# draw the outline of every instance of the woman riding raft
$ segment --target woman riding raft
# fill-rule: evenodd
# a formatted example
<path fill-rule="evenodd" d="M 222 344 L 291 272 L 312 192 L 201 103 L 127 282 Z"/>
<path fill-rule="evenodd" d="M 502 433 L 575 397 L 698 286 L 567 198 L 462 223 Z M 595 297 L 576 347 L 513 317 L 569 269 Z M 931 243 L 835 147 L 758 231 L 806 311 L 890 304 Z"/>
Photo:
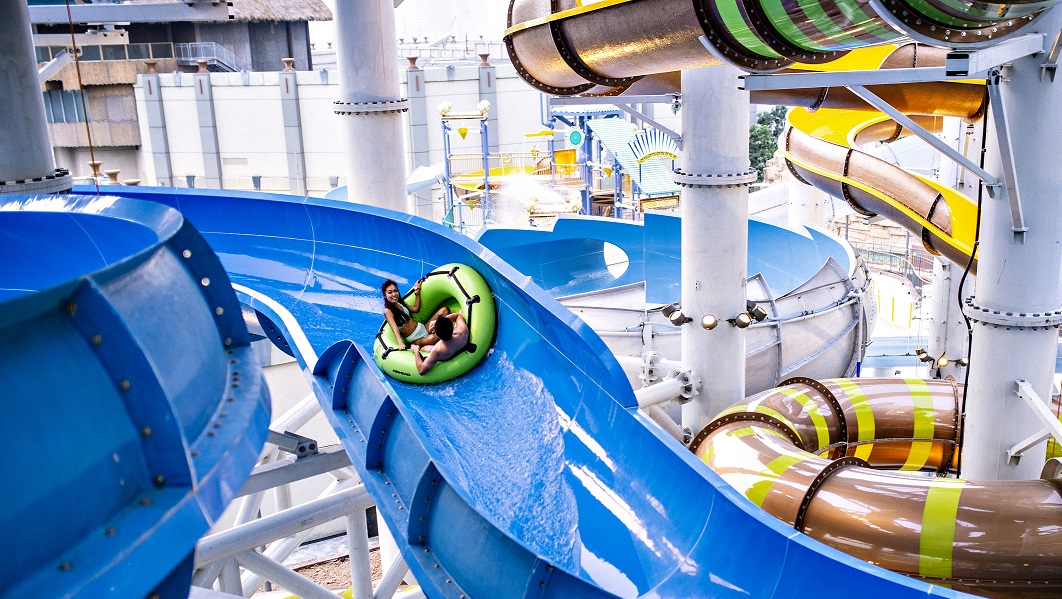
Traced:
<path fill-rule="evenodd" d="M 436 269 L 414 284 L 412 291 L 402 298 L 395 280 L 387 279 L 381 287 L 384 303 L 384 321 L 376 338 L 373 350 L 375 362 L 384 372 L 394 378 L 410 383 L 437 383 L 464 375 L 484 358 L 493 342 L 496 328 L 496 309 L 493 296 L 483 277 L 470 267 L 458 264 L 449 264 Z"/>

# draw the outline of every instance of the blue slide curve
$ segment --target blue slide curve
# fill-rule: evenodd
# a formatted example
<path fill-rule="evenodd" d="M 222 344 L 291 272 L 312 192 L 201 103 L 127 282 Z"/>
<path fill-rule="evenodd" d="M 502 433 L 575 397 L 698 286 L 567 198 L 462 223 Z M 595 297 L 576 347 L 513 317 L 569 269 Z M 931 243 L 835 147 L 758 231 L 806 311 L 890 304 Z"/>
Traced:
<path fill-rule="evenodd" d="M 203 239 L 177 212 L 157 204 L 80 196 L 0 197 L 0 434 L 9 444 L 0 471 L 5 491 L 0 495 L 0 597 L 187 597 L 192 573 L 192 551 L 198 538 L 213 525 L 255 464 L 266 437 L 270 404 L 238 305 L 222 267 Z"/>
<path fill-rule="evenodd" d="M 104 189 L 104 193 L 154 200 L 177 209 L 194 224 L 219 257 L 241 299 L 277 325 L 314 384 L 315 393 L 396 538 L 413 572 L 431 597 L 852 597 L 957 597 L 961 594 L 896 575 L 846 556 L 788 528 L 751 505 L 697 459 L 641 416 L 624 373 L 599 338 L 534 284 L 476 242 L 419 218 L 335 201 L 205 190 L 175 190 L 121 187 Z M 372 361 L 369 348 L 381 320 L 380 282 L 391 277 L 404 289 L 438 265 L 450 262 L 466 263 L 481 272 L 496 296 L 499 323 L 496 346 L 483 363 L 461 379 L 440 385 L 413 386 L 385 378 Z"/>
<path fill-rule="evenodd" d="M 549 227 L 519 228 L 486 227 L 480 231 L 477 240 L 544 289 L 554 298 L 614 288 L 633 283 L 646 282 L 646 302 L 661 304 L 677 301 L 681 295 L 681 220 L 677 214 L 647 211 L 640 223 L 612 218 L 560 215 Z M 747 273 L 761 275 L 776 298 L 797 288 L 820 270 L 827 259 L 833 258 L 850 273 L 854 257 L 838 239 L 810 227 L 786 228 L 750 218 L 748 222 L 748 244 Z M 627 257 L 628 265 L 618 277 L 610 273 L 605 256 L 605 242 L 614 245 Z"/>

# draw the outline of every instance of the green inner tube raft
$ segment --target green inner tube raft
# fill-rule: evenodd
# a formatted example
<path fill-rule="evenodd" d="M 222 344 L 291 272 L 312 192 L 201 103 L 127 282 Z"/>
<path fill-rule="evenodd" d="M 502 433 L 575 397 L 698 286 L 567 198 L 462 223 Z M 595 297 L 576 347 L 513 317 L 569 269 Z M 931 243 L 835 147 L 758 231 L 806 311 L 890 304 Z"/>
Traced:
<path fill-rule="evenodd" d="M 405 382 L 427 384 L 447 381 L 467 373 L 485 357 L 494 341 L 496 326 L 496 308 L 491 290 L 481 275 L 470 267 L 459 264 L 447 264 L 436 269 L 427 275 L 421 284 L 421 310 L 411 315 L 414 319 L 425 324 L 440 307 L 445 306 L 453 313 L 461 312 L 469 327 L 469 343 L 465 350 L 447 360 L 439 362 L 423 376 L 417 372 L 412 349 L 399 350 L 393 331 L 385 319 L 376 337 L 373 352 L 375 363 L 389 376 Z M 407 306 L 412 306 L 414 298 L 411 291 L 403 299 Z"/>

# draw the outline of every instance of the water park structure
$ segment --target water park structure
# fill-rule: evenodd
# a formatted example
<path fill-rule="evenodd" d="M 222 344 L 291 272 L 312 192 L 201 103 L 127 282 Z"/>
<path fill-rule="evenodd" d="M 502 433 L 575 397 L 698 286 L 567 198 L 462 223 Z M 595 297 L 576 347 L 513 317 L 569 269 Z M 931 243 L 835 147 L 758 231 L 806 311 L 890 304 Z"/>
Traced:
<path fill-rule="evenodd" d="M 794 597 L 807 595 L 889 597 L 1057 595 L 1062 504 L 1057 473 L 1044 459 L 1047 437 L 1062 438 L 1062 425 L 1048 407 L 1062 310 L 1062 226 L 1049 150 L 1058 132 L 1062 95 L 1054 86 L 1062 13 L 1049 2 L 1002 4 L 885 1 L 804 3 L 619 0 L 585 3 L 512 1 L 506 37 L 511 59 L 527 82 L 550 95 L 646 93 L 679 88 L 683 129 L 673 182 L 681 188 L 681 218 L 636 224 L 573 216 L 518 242 L 487 229 L 498 252 L 445 226 L 407 215 L 399 120 L 408 103 L 395 88 L 393 2 L 337 3 L 342 91 L 336 110 L 349 125 L 348 201 L 217 190 L 72 185 L 50 153 L 25 3 L 0 5 L 0 58 L 12 83 L 2 89 L 0 235 L 3 245 L 3 385 L 16 409 L 5 420 L 12 434 L 62 440 L 4 462 L 3 479 L 32 492 L 8 494 L 0 518 L 24 540 L 6 544 L 0 595 L 211 597 L 250 596 L 267 579 L 304 598 L 336 596 L 280 564 L 310 526 L 345 517 L 355 597 Z M 752 230 L 747 215 L 749 97 L 761 92 L 795 105 L 784 144 L 794 176 L 852 202 L 856 210 L 898 220 L 955 265 L 977 273 L 953 297 L 973 329 L 964 381 L 842 378 L 860 358 L 865 313 L 858 259 L 834 268 L 842 295 L 795 294 L 815 312 L 832 303 L 852 337 L 834 376 L 797 376 L 749 398 L 746 368 L 753 321 L 779 319 L 781 298 L 749 293 Z M 489 353 L 467 375 L 435 385 L 413 385 L 386 376 L 370 356 L 380 323 L 379 286 L 387 278 L 405 288 L 451 262 L 474 268 L 494 297 L 498 327 Z M 636 391 L 603 337 L 554 298 L 582 286 L 596 294 L 623 291 L 603 255 L 609 238 L 622 249 L 644 297 L 682 336 L 668 375 Z M 978 201 L 965 201 L 936 184 L 889 171 L 847 145 L 909 133 L 921 136 L 983 182 Z M 251 339 L 267 340 L 293 357 L 313 389 L 306 402 L 263 427 L 268 411 Z M 308 473 L 334 472 L 335 481 L 320 499 L 257 519 L 262 493 Z M 984 151 L 974 161 L 926 132 L 940 116 L 982 119 Z M 367 574 L 365 510 L 374 505 L 395 546 L 376 589 Z M 345 451 L 319 451 L 294 432 L 316 411 L 323 412 Z M 908 40 L 949 50 L 941 63 L 865 48 Z M 240 526 L 199 538 L 225 504 L 242 495 Z M 692 432 L 689 448 L 644 407 L 678 404 L 677 424 Z M 663 299 L 655 270 L 678 268 Z M 388 140 L 373 155 L 358 149 L 360 139 Z M 837 259 L 794 238 L 793 251 Z M 418 583 L 398 590 L 409 573 Z"/>

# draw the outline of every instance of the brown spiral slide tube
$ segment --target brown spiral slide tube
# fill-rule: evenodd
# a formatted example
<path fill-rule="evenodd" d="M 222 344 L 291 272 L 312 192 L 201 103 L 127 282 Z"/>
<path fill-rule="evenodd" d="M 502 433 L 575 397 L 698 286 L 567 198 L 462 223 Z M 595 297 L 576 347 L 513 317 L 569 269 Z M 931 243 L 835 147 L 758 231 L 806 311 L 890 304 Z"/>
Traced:
<path fill-rule="evenodd" d="M 1056 480 L 980 482 L 936 476 L 951 471 L 956 460 L 957 407 L 962 387 L 953 382 L 912 379 L 792 379 L 781 387 L 750 397 L 742 404 L 725 411 L 695 437 L 691 450 L 747 499 L 802 532 L 851 555 L 892 570 L 931 582 L 995 597 L 1058 596 L 1062 591 L 1062 485 Z"/>

